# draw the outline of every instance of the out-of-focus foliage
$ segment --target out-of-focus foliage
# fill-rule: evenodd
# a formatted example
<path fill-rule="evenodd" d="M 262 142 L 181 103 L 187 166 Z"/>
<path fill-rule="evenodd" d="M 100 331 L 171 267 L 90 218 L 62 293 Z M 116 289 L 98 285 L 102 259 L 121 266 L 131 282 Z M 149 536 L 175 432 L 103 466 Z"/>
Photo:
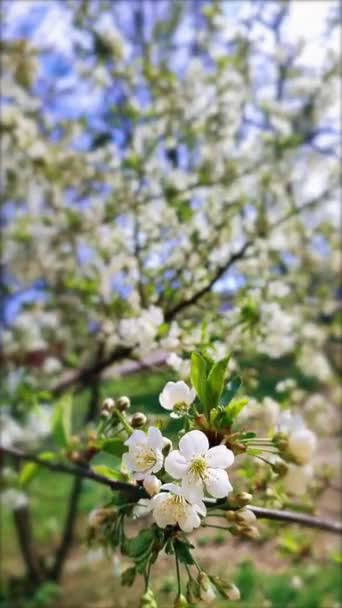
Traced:
<path fill-rule="evenodd" d="M 4 371 L 21 366 L 21 399 L 30 401 L 30 387 L 51 388 L 68 369 L 109 358 L 123 347 L 122 356 L 144 357 L 159 348 L 172 353 L 171 364 L 186 375 L 189 366 L 174 356 L 185 354 L 200 343 L 214 341 L 217 352 L 232 348 L 237 355 L 258 352 L 274 358 L 294 352 L 301 367 L 309 374 L 328 382 L 333 371 L 326 357 L 327 340 L 336 339 L 336 274 L 338 270 L 337 149 L 338 58 L 335 47 L 336 25 L 326 24 L 324 45 L 315 64 L 307 60 L 305 41 L 290 34 L 291 3 L 245 3 L 237 17 L 229 14 L 224 3 L 132 3 L 133 12 L 125 28 L 126 3 L 71 2 L 63 6 L 73 35 L 65 44 L 65 56 L 57 57 L 47 39 L 3 37 L 2 50 L 4 103 L 2 113 L 2 157 L 3 289 L 9 302 L 29 290 L 31 297 L 3 330 Z M 78 103 L 85 93 L 97 101 L 96 110 L 83 109 Z M 31 362 L 43 364 L 36 375 L 30 368 Z M 60 58 L 60 73 L 48 66 Z"/>

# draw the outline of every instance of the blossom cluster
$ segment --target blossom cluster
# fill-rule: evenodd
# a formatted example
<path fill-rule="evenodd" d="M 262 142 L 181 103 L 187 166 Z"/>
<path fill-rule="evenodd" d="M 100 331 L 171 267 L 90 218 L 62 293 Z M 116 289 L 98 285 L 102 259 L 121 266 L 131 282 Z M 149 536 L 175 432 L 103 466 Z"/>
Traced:
<path fill-rule="evenodd" d="M 170 443 L 156 427 L 150 427 L 147 433 L 136 429 L 125 443 L 129 449 L 123 457 L 123 462 L 134 478 L 143 481 L 143 486 L 152 499 L 141 499 L 138 503 L 135 510 L 136 516 L 151 511 L 156 522 L 162 528 L 168 525 L 179 525 L 184 532 L 189 532 L 200 526 L 200 516 L 206 516 L 206 508 L 203 500 L 206 495 L 216 498 L 225 498 L 232 489 L 226 470 L 234 461 L 234 456 L 231 450 L 222 445 L 209 448 L 209 443 L 205 434 L 197 429 L 184 434 L 179 443 L 179 450 L 170 450 Z M 179 483 L 162 483 L 155 474 L 162 471 Z M 169 452 L 165 458 L 162 450 L 166 448 Z"/>

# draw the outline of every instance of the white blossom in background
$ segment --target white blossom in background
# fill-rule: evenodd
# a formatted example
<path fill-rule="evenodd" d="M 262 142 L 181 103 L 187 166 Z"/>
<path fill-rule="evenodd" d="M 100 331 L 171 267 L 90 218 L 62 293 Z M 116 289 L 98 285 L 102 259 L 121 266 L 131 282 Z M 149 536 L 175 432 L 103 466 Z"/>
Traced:
<path fill-rule="evenodd" d="M 192 388 L 190 389 L 188 385 L 183 381 L 174 382 L 170 381 L 165 386 L 162 392 L 160 393 L 159 398 L 160 405 L 165 409 L 171 411 L 171 417 L 178 418 L 186 415 L 191 405 L 196 397 L 196 391 Z"/>
<path fill-rule="evenodd" d="M 161 309 L 155 306 L 151 306 L 149 309 L 142 311 L 141 316 L 121 320 L 119 326 L 119 332 L 125 345 L 134 347 L 137 354 L 142 358 L 152 350 L 155 348 L 155 341 L 159 328 L 163 322 L 163 313 Z"/>
<path fill-rule="evenodd" d="M 19 510 L 24 507 L 29 503 L 28 498 L 26 494 L 14 488 L 8 488 L 0 493 L 0 504 L 5 508 L 11 511 Z"/>
<path fill-rule="evenodd" d="M 190 375 L 191 363 L 189 359 L 183 359 L 175 353 L 170 353 L 167 358 L 166 362 L 173 370 L 177 372 L 180 377 L 187 379 Z"/>
<path fill-rule="evenodd" d="M 313 469 L 311 465 L 300 466 L 288 462 L 288 470 L 286 474 L 283 479 L 283 483 L 286 491 L 292 494 L 300 496 L 305 494 L 307 492 L 307 488 L 313 478 Z"/>
<path fill-rule="evenodd" d="M 166 458 L 164 466 L 167 473 L 174 478 L 182 481 L 182 488 L 191 499 L 198 496 L 203 497 L 206 490 L 210 496 L 217 498 L 222 498 L 228 495 L 232 489 L 226 469 L 232 465 L 234 461 L 234 456 L 231 450 L 222 445 L 209 448 L 209 442 L 206 436 L 202 431 L 194 430 L 185 434 L 179 442 L 179 450 L 171 451 Z"/>
<path fill-rule="evenodd" d="M 312 460 L 317 444 L 317 439 L 315 434 L 307 428 L 302 417 L 298 415 L 293 415 L 288 409 L 280 415 L 278 423 L 279 431 L 286 434 L 288 438 L 288 449 L 298 463 L 299 464 L 307 464 Z"/>
<path fill-rule="evenodd" d="M 151 508 L 153 516 L 158 526 L 163 528 L 169 525 L 177 525 L 185 532 L 190 532 L 194 529 L 199 527 L 201 522 L 200 516 L 206 516 L 206 508 L 203 502 L 199 499 L 194 502 L 190 502 L 187 494 L 184 489 L 172 483 L 163 484 L 161 492 L 151 499 Z"/>
<path fill-rule="evenodd" d="M 285 392 L 290 391 L 296 388 L 296 382 L 293 378 L 288 378 L 277 383 L 275 388 L 276 392 L 282 393 Z"/>
<path fill-rule="evenodd" d="M 164 459 L 162 452 L 163 447 L 167 444 L 168 440 L 163 437 L 159 429 L 155 427 L 150 427 L 147 433 L 141 430 L 134 430 L 131 436 L 125 441 L 125 445 L 128 446 L 128 452 L 123 455 L 122 461 L 135 480 L 143 480 L 147 477 L 161 470 Z"/>
<path fill-rule="evenodd" d="M 24 431 L 22 427 L 10 416 L 3 411 L 0 415 L 0 446 L 3 448 L 10 448 L 24 439 Z"/>

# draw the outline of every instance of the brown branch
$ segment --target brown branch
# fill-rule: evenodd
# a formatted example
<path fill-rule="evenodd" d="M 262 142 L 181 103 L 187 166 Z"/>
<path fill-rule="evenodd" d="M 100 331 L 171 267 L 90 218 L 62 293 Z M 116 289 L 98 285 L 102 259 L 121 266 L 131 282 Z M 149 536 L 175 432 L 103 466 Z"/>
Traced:
<path fill-rule="evenodd" d="M 208 283 L 203 288 L 196 292 L 189 298 L 181 301 L 168 311 L 165 314 L 165 320 L 168 321 L 172 320 L 177 314 L 186 308 L 193 305 L 208 292 L 209 292 L 214 285 L 234 263 L 242 259 L 245 253 L 252 243 L 252 241 L 247 241 L 238 251 L 230 256 L 226 263 L 218 267 L 214 275 Z"/>
<path fill-rule="evenodd" d="M 296 512 L 269 509 L 261 507 L 251 506 L 249 509 L 253 511 L 257 518 L 261 518 L 298 524 L 304 526 L 341 534 L 342 534 L 342 524 L 338 522 L 330 521 Z"/>
<path fill-rule="evenodd" d="M 65 561 L 74 541 L 74 535 L 75 527 L 78 511 L 78 507 L 82 492 L 83 481 L 82 477 L 75 477 L 69 499 L 67 512 L 60 544 L 57 549 L 54 563 L 50 575 L 53 580 L 58 581 L 61 575 Z M 91 395 L 86 416 L 84 422 L 86 424 L 94 418 L 97 409 L 99 397 L 99 383 L 96 379 L 94 385 L 92 386 Z M 102 344 L 98 351 L 99 357 L 102 352 Z"/>
<path fill-rule="evenodd" d="M 141 488 L 130 483 L 110 480 L 110 479 L 98 474 L 90 469 L 79 465 L 67 464 L 60 462 L 53 462 L 47 461 L 34 454 L 27 453 L 14 448 L 4 448 L 0 446 L 0 455 L 10 456 L 20 461 L 24 461 L 33 462 L 54 472 L 71 475 L 85 479 L 89 479 L 97 483 L 99 483 L 108 487 L 114 491 L 121 491 L 129 495 L 133 499 L 138 499 L 143 495 L 141 492 Z"/>
<path fill-rule="evenodd" d="M 76 385 L 83 387 L 93 381 L 100 375 L 102 371 L 112 364 L 130 356 L 132 349 L 128 347 L 121 346 L 105 357 L 99 356 L 97 361 L 93 364 L 80 369 L 75 372 L 57 384 L 52 390 L 53 396 L 58 396 L 69 389 Z"/>
<path fill-rule="evenodd" d="M 45 578 L 41 565 L 33 547 L 32 529 L 30 511 L 26 505 L 14 509 L 13 515 L 17 536 L 22 557 L 25 564 L 27 573 L 30 583 L 34 586 L 39 585 Z"/>
<path fill-rule="evenodd" d="M 114 491 L 120 491 L 128 495 L 131 500 L 136 501 L 140 498 L 146 496 L 144 490 L 139 486 L 123 482 L 111 480 L 90 470 L 74 465 L 69 465 L 44 461 L 36 455 L 28 454 L 12 448 L 0 448 L 0 453 L 9 455 L 17 459 L 35 462 L 55 472 L 59 472 L 74 475 L 92 480 L 108 487 Z M 301 525 L 335 533 L 342 534 L 342 526 L 339 522 L 329 521 L 295 512 L 269 509 L 250 505 L 248 508 L 253 511 L 258 518 L 268 519 Z"/>

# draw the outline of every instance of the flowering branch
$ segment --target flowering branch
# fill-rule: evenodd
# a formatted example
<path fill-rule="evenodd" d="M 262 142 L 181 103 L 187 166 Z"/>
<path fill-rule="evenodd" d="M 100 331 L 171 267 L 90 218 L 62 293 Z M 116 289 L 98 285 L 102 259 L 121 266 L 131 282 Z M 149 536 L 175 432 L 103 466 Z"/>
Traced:
<path fill-rule="evenodd" d="M 0 455 L 6 455 L 18 460 L 33 462 L 54 472 L 67 474 L 90 480 L 108 487 L 113 491 L 121 492 L 129 496 L 129 498 L 136 501 L 146 496 L 145 490 L 140 486 L 120 481 L 112 480 L 91 470 L 92 469 L 83 466 L 47 461 L 34 454 L 27 453 L 17 449 L 0 447 Z M 310 527 L 338 534 L 342 534 L 342 524 L 336 522 L 310 516 L 300 513 L 288 511 L 284 511 L 249 505 L 248 509 L 254 512 L 258 519 L 266 519 L 302 525 L 306 527 Z"/>

